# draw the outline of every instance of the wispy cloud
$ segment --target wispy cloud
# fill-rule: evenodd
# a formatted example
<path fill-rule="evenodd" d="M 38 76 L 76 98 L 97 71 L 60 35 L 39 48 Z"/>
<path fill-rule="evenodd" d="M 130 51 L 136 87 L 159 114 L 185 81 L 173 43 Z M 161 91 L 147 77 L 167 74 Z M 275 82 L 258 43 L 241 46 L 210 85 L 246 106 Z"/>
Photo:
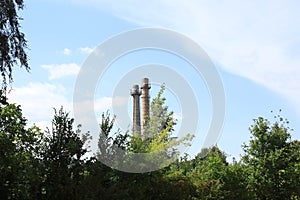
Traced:
<path fill-rule="evenodd" d="M 68 56 L 69 55 L 71 54 L 71 50 L 67 48 L 64 48 L 63 53 L 63 54 Z"/>
<path fill-rule="evenodd" d="M 186 34 L 199 43 L 208 53 L 217 62 L 226 70 L 237 75 L 244 77 L 262 85 L 272 90 L 285 97 L 296 105 L 300 114 L 300 57 L 298 56 L 300 52 L 300 43 L 299 32 L 300 14 L 298 10 L 300 3 L 299 1 L 281 1 L 277 0 L 271 1 L 239 1 L 235 0 L 227 1 L 204 1 L 192 0 L 188 1 L 174 0 L 161 1 L 157 0 L 149 1 L 127 0 L 117 3 L 113 1 L 76 0 L 76 3 L 87 4 L 110 11 L 119 17 L 142 26 L 155 26 L 169 28 Z"/>
<path fill-rule="evenodd" d="M 80 52 L 84 54 L 89 54 L 93 52 L 94 48 L 86 47 L 81 47 L 83 48 L 79 48 Z"/>
<path fill-rule="evenodd" d="M 57 79 L 61 78 L 66 76 L 77 75 L 80 69 L 80 66 L 74 63 L 71 63 L 67 64 L 60 64 L 46 65 L 42 65 L 41 67 L 49 71 L 50 75 L 49 78 L 50 80 Z"/>

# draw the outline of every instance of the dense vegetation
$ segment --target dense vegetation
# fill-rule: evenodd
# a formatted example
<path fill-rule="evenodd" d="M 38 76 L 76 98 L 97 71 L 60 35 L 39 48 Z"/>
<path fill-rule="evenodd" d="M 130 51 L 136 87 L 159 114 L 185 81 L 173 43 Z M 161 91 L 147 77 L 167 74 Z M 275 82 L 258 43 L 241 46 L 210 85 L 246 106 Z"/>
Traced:
<path fill-rule="evenodd" d="M 6 97 L 8 83 L 12 81 L 12 67 L 18 64 L 28 70 L 26 51 L 26 41 L 23 33 L 19 31 L 18 15 L 16 9 L 23 9 L 23 0 L 0 0 L 0 42 L 0 71 L 2 79 L 2 86 L 0 92 L 0 199 L 263 199 L 300 199 L 300 142 L 291 138 L 288 121 L 277 115 L 274 123 L 261 117 L 255 119 L 249 130 L 252 136 L 248 144 L 242 146 L 244 153 L 239 161 L 228 162 L 225 154 L 216 146 L 201 151 L 194 159 L 188 159 L 188 155 L 178 158 L 171 164 L 159 170 L 143 173 L 127 173 L 113 169 L 103 164 L 100 160 L 104 156 L 111 158 L 120 155 L 124 163 L 134 152 L 151 152 L 161 150 L 165 153 L 157 156 L 168 156 L 179 155 L 173 147 L 179 143 L 186 142 L 192 137 L 188 136 L 179 141 L 171 140 L 170 136 L 176 123 L 172 114 L 165 105 L 165 100 L 162 96 L 163 88 L 152 102 L 151 108 L 152 112 L 147 130 L 150 137 L 144 140 L 133 136 L 128 133 L 113 132 L 114 118 L 107 113 L 102 115 L 98 144 L 98 152 L 93 156 L 87 157 L 88 143 L 91 139 L 90 133 L 81 133 L 80 126 L 74 128 L 74 120 L 62 108 L 54 111 L 52 126 L 45 131 L 36 126 L 28 127 L 27 120 L 23 115 L 20 106 L 8 102 Z M 120 154 L 118 149 L 124 150 L 125 154 Z"/>
<path fill-rule="evenodd" d="M 161 138 L 158 134 L 147 140 L 141 141 L 127 134 L 116 133 L 115 137 L 110 137 L 114 120 L 109 115 L 103 114 L 99 136 L 99 149 L 97 155 L 88 158 L 84 156 L 88 150 L 85 144 L 91 139 L 88 133 L 80 133 L 80 126 L 75 130 L 73 120 L 62 108 L 54 113 L 52 127 L 44 132 L 34 126 L 27 129 L 27 120 L 23 117 L 21 107 L 14 104 L 2 103 L 0 117 L 0 155 L 1 183 L 0 191 L 2 199 L 300 199 L 300 142 L 291 139 L 287 121 L 278 116 L 273 124 L 260 117 L 256 119 L 250 129 L 252 137 L 248 144 L 243 144 L 244 154 L 240 161 L 227 162 L 225 153 L 216 146 L 208 149 L 203 149 L 194 159 L 188 159 L 188 155 L 181 157 L 168 166 L 156 171 L 144 173 L 128 173 L 115 170 L 101 163 L 97 158 L 104 150 L 108 156 L 115 156 L 113 143 L 129 152 L 158 150 L 157 144 L 168 147 L 168 134 Z M 161 128 L 158 133 L 166 133 L 174 123 L 171 119 L 172 122 Z M 162 101 L 159 107 L 165 108 Z M 170 117 L 170 113 L 164 113 Z"/>

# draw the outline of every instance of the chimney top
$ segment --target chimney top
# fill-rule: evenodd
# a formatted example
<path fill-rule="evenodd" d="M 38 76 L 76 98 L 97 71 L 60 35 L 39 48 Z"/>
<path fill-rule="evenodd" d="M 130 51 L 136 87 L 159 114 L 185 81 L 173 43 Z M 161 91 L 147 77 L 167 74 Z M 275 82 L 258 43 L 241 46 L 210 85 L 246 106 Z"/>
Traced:
<path fill-rule="evenodd" d="M 149 83 L 149 79 L 147 78 L 143 78 L 142 80 L 142 84 L 148 84 Z"/>
<path fill-rule="evenodd" d="M 131 90 L 131 95 L 140 95 L 141 94 L 139 90 L 139 85 L 136 84 L 135 86 L 134 84 Z"/>
<path fill-rule="evenodd" d="M 147 78 L 143 78 L 142 81 L 142 85 L 141 89 L 145 89 L 146 88 L 150 89 L 151 87 L 149 83 L 149 79 Z"/>

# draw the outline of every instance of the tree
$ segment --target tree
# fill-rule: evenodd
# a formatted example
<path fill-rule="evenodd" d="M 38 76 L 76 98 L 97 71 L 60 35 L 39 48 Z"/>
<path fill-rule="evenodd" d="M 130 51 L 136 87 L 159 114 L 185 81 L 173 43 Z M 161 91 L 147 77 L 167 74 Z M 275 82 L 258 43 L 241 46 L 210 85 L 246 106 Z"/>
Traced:
<path fill-rule="evenodd" d="M 173 116 L 173 112 L 169 112 L 168 108 L 165 104 L 166 99 L 162 95 L 165 89 L 165 85 L 162 85 L 160 90 L 156 97 L 151 101 L 151 112 L 145 128 L 145 138 L 136 137 L 133 132 L 130 136 L 128 131 L 123 134 L 118 130 L 114 133 L 112 133 L 114 122 L 116 115 L 112 119 L 108 113 L 102 115 L 102 121 L 100 125 L 101 131 L 99 136 L 97 158 L 105 162 L 110 166 L 119 166 L 126 163 L 126 166 L 132 165 L 141 169 L 145 169 L 149 166 L 153 166 L 153 168 L 159 168 L 167 165 L 176 160 L 175 156 L 179 154 L 174 147 L 191 139 L 190 135 L 180 139 L 172 139 L 171 136 L 174 130 L 174 126 L 176 125 L 176 121 Z M 148 153 L 141 156 L 136 153 Z M 128 158 L 130 161 L 126 162 Z"/>
<path fill-rule="evenodd" d="M 248 145 L 244 145 L 243 147 L 245 154 L 242 158 L 244 165 L 248 168 L 249 186 L 250 190 L 254 193 L 257 199 L 295 199 L 300 198 L 300 170 L 299 165 L 300 161 L 299 150 L 299 142 L 293 141 L 292 142 L 290 133 L 291 129 L 287 126 L 289 122 L 278 115 L 275 122 L 272 125 L 270 121 L 260 117 L 254 120 L 254 125 L 251 126 L 250 131 L 252 135 Z"/>
<path fill-rule="evenodd" d="M 0 92 L 0 113 L 1 111 L 3 106 L 8 105 L 7 99 L 5 95 L 3 93 L 1 89 Z"/>
<path fill-rule="evenodd" d="M 165 104 L 165 99 L 162 95 L 165 88 L 163 85 L 161 90 L 153 100 L 151 106 L 151 114 L 146 129 L 147 137 L 142 140 L 142 138 L 134 137 L 133 134 L 129 135 L 127 131 L 124 135 L 118 130 L 113 133 L 113 128 L 115 116 L 111 117 L 108 113 L 102 113 L 102 120 L 100 126 L 101 130 L 98 142 L 98 151 L 97 153 L 98 161 L 106 157 L 110 161 L 109 157 L 124 156 L 120 160 L 124 162 L 127 162 L 126 158 L 130 158 L 131 154 L 143 152 L 146 153 L 157 151 L 167 151 L 163 153 L 173 152 L 173 149 L 168 148 L 177 143 L 170 139 L 175 123 L 173 116 L 173 113 L 168 111 L 168 108 Z M 98 162 L 94 162 L 96 167 L 98 164 L 97 173 L 93 172 L 93 177 L 97 177 L 98 189 L 102 190 L 101 198 L 114 199 L 126 198 L 127 199 L 141 199 L 143 198 L 164 199 L 168 198 L 173 199 L 185 199 L 185 197 L 189 197 L 192 187 L 188 180 L 184 180 L 185 183 L 179 182 L 164 175 L 167 169 L 163 169 L 158 171 L 139 174 L 126 173 L 111 169 Z M 123 149 L 126 155 L 121 155 L 117 149 Z M 140 167 L 146 167 L 141 163 L 132 163 Z M 89 169 L 97 169 L 95 167 Z M 164 162 L 164 160 L 160 160 L 159 161 Z M 151 157 L 149 163 L 153 157 Z"/>
<path fill-rule="evenodd" d="M 73 125 L 74 119 L 69 117 L 69 114 L 63 111 L 63 107 L 59 111 L 55 111 L 54 117 L 52 123 L 51 131 L 48 129 L 45 134 L 44 144 L 44 148 L 41 154 L 44 166 L 44 180 L 41 185 L 41 189 L 48 199 L 60 199 L 64 198 L 71 199 L 75 199 L 79 197 L 78 188 L 84 177 L 83 158 L 87 150 L 84 146 L 85 141 L 80 138 L 80 125 L 75 132 Z M 89 134 L 87 133 L 83 135 L 87 139 L 89 138 Z"/>
<path fill-rule="evenodd" d="M 190 134 L 187 134 L 187 136 L 183 138 L 178 139 L 172 136 L 173 131 L 177 121 L 174 117 L 173 111 L 169 111 L 168 107 L 166 104 L 166 98 L 162 96 L 165 90 L 165 85 L 163 84 L 160 89 L 157 95 L 153 99 L 151 103 L 150 115 L 145 126 L 145 137 L 143 141 L 141 138 L 132 137 L 131 147 L 129 148 L 134 152 L 163 152 L 171 157 L 176 157 L 174 156 L 179 154 L 175 147 L 181 144 L 189 145 L 188 141 L 189 141 L 194 137 Z"/>
<path fill-rule="evenodd" d="M 224 198 L 225 199 L 255 199 L 253 193 L 254 192 L 249 191 L 248 188 L 248 168 L 241 163 L 240 161 L 238 162 L 234 159 L 233 158 L 233 162 L 226 167 L 225 170 L 225 176 L 222 181 L 223 181 L 223 185 L 221 189 L 223 190 Z"/>
<path fill-rule="evenodd" d="M 117 156 L 118 152 L 119 153 L 118 149 L 127 150 L 127 149 L 129 145 L 129 136 L 127 131 L 125 134 L 121 134 L 120 130 L 115 131 L 117 132 L 112 133 L 113 128 L 116 117 L 117 116 L 110 117 L 110 115 L 107 110 L 107 112 L 102 114 L 102 120 L 100 125 L 100 129 L 101 131 L 99 135 L 98 144 L 98 150 L 95 156 L 99 159 L 104 159 L 108 160 L 112 157 Z"/>
<path fill-rule="evenodd" d="M 14 104 L 9 104 L 0 109 L 0 170 L 1 174 L 0 183 L 0 188 L 1 198 L 10 199 L 31 199 L 37 194 L 35 186 L 39 183 L 39 163 L 37 157 L 39 150 L 40 139 L 42 134 L 39 128 L 35 126 L 26 129 L 27 124 L 27 120 L 23 117 L 21 107 Z"/>
<path fill-rule="evenodd" d="M 30 68 L 28 64 L 28 59 L 26 54 L 27 42 L 24 34 L 20 30 L 20 25 L 19 21 L 23 19 L 18 16 L 17 10 L 23 10 L 24 6 L 23 0 L 1 0 L 0 3 L 0 71 L 2 79 L 2 88 L 5 92 L 7 88 L 7 84 L 13 81 L 12 73 L 14 65 L 18 64 L 20 67 L 24 67 L 28 72 Z"/>
<path fill-rule="evenodd" d="M 224 153 L 216 146 L 210 148 L 202 150 L 193 160 L 189 161 L 184 161 L 189 163 L 190 168 L 186 173 L 191 180 L 196 189 L 195 196 L 200 199 L 224 199 L 224 189 L 223 191 L 224 184 L 224 180 L 226 176 L 226 169 L 228 164 L 226 161 L 226 157 Z"/>
<path fill-rule="evenodd" d="M 166 131 L 170 134 L 173 130 L 174 132 L 174 126 L 176 125 L 176 121 L 173 116 L 173 111 L 168 111 L 168 106 L 165 105 L 166 99 L 163 95 L 163 94 L 165 90 L 165 85 L 163 84 L 160 89 L 160 90 L 156 96 L 152 101 L 151 104 L 150 115 L 148 121 L 146 125 L 145 135 L 151 138 L 157 134 L 161 133 L 164 130 L 168 130 Z"/>

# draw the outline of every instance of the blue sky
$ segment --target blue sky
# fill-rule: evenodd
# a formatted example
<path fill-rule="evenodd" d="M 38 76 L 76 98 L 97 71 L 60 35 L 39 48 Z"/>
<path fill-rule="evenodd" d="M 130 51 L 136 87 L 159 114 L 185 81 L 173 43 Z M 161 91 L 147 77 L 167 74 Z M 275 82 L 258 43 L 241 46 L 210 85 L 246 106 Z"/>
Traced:
<path fill-rule="evenodd" d="M 295 130 L 292 134 L 294 139 L 300 139 L 300 99 L 300 30 L 299 1 L 198 1 L 194 0 L 186 1 L 173 0 L 157 1 L 140 1 L 134 0 L 126 1 L 67 0 L 63 1 L 53 0 L 31 0 L 25 2 L 26 6 L 21 15 L 24 19 L 22 26 L 28 41 L 31 72 L 26 74 L 22 69 L 15 70 L 15 80 L 9 100 L 21 104 L 25 115 L 31 123 L 35 123 L 42 127 L 48 126 L 53 112 L 52 108 L 62 105 L 72 113 L 73 109 L 72 99 L 76 76 L 92 49 L 114 35 L 137 28 L 150 27 L 160 27 L 176 31 L 186 35 L 198 43 L 208 54 L 216 66 L 220 74 L 224 85 L 226 97 L 226 116 L 222 133 L 217 144 L 230 156 L 238 157 L 242 153 L 241 144 L 248 141 L 249 135 L 248 127 L 252 124 L 252 119 L 261 116 L 272 119 L 271 110 L 277 111 L 283 109 L 282 115 L 288 119 Z M 194 76 L 188 65 L 181 60 L 164 52 L 142 51 L 125 56 L 114 63 L 101 80 L 95 96 L 95 112 L 98 114 L 111 107 L 111 98 L 114 85 L 128 72 L 137 66 L 150 63 L 160 63 L 172 66 L 187 79 L 197 95 L 199 108 L 199 128 L 191 149 L 191 154 L 197 153 L 201 147 L 203 136 L 207 130 L 211 116 L 210 97 L 203 80 Z M 168 105 L 180 116 L 180 106 L 175 96 L 167 92 Z M 128 97 L 120 98 L 120 104 L 130 105 Z M 157 92 L 158 86 L 153 85 L 152 96 Z M 96 145 L 97 133 L 93 138 Z M 141 78 L 137 78 L 136 82 L 140 83 Z M 119 66 L 125 66 L 121 71 Z"/>

